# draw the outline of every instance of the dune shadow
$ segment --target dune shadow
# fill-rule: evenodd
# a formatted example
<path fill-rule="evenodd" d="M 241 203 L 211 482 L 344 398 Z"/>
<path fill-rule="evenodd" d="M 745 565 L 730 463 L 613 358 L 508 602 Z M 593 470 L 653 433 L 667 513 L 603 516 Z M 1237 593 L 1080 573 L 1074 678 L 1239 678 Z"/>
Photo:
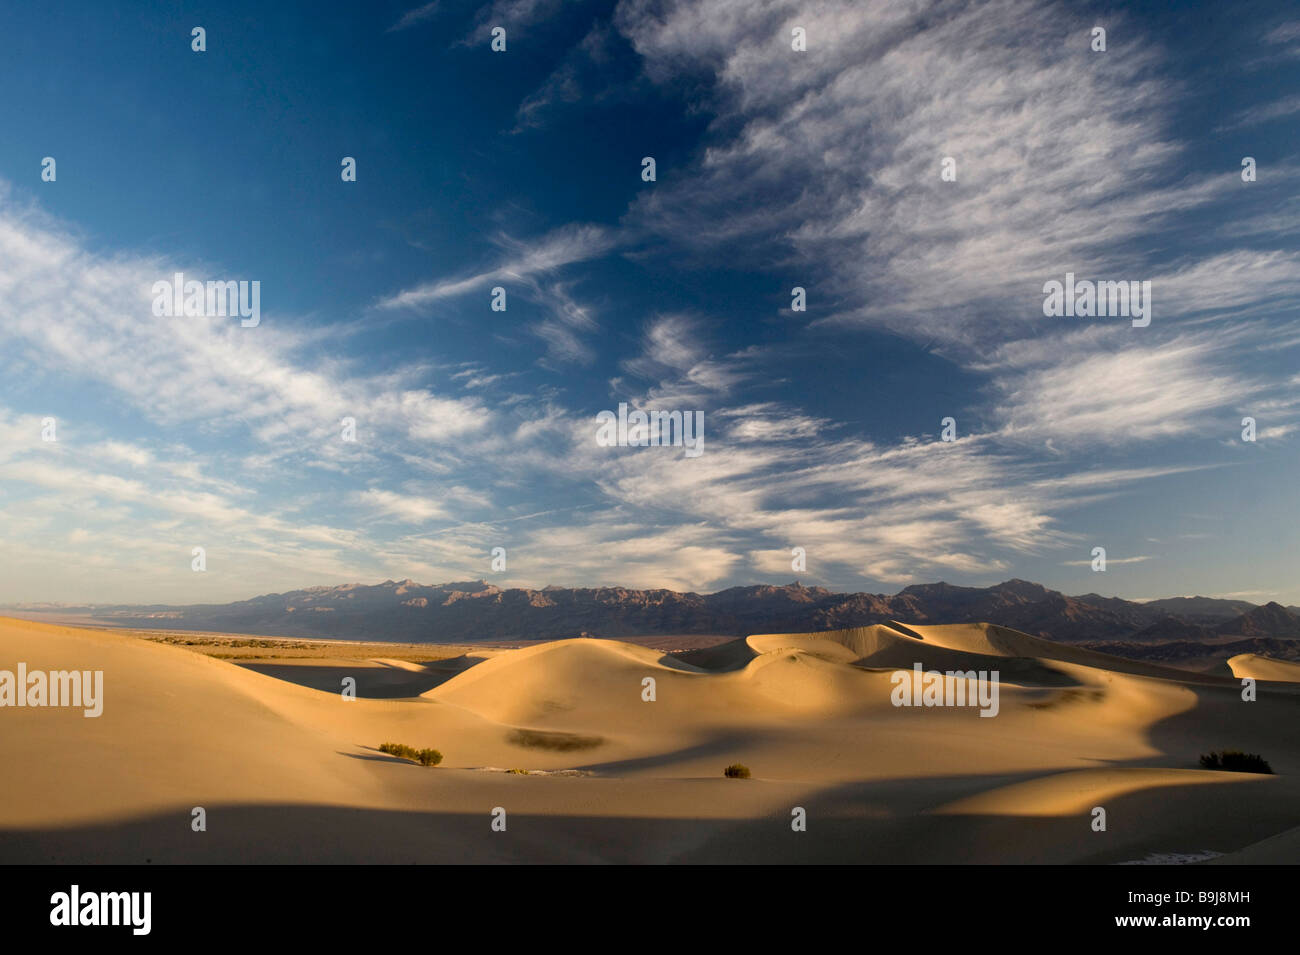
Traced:
<path fill-rule="evenodd" d="M 1196 821 L 1214 811 L 1222 797 L 1209 786 L 1183 786 L 1171 813 L 1166 790 L 1139 792 L 1107 800 L 1112 823 L 1108 833 L 1092 832 L 1086 812 L 1068 816 L 932 815 L 911 807 L 917 794 L 906 789 L 924 783 L 923 800 L 942 799 L 996 780 L 965 777 L 837 786 L 798 801 L 807 818 L 805 832 L 792 829 L 792 804 L 756 818 L 732 819 L 717 814 L 740 781 L 701 788 L 692 796 L 713 813 L 682 818 L 532 813 L 510 809 L 518 790 L 508 785 L 486 799 L 483 812 L 410 811 L 297 804 L 207 805 L 206 832 L 193 832 L 189 806 L 149 813 L 124 820 L 68 826 L 0 829 L 0 862 L 11 864 L 579 864 L 602 863 L 771 864 L 1105 864 L 1139 860 L 1155 852 L 1230 852 L 1287 829 L 1288 807 L 1280 803 L 1208 827 Z M 493 831 L 489 806 L 507 809 L 507 830 Z M 1021 777 L 998 777 L 997 782 L 1015 782 Z"/>
<path fill-rule="evenodd" d="M 396 699 L 416 697 L 444 683 L 465 669 L 437 668 L 430 666 L 418 671 L 385 665 L 328 666 L 249 663 L 233 661 L 242 667 L 280 680 L 313 689 L 334 693 L 340 693 L 345 676 L 356 680 L 356 694 L 358 698 L 373 699 Z"/>
<path fill-rule="evenodd" d="M 574 768 L 596 773 L 616 775 L 623 772 L 646 770 L 674 764 L 684 760 L 703 756 L 729 758 L 753 743 L 753 734 L 741 729 L 722 732 L 716 732 L 708 739 L 703 742 L 673 750 L 640 757 L 583 764 Z"/>
<path fill-rule="evenodd" d="M 412 761 L 379 752 L 372 747 L 365 747 L 370 753 L 356 753 L 339 750 L 335 754 L 357 760 L 366 761 L 418 765 Z"/>
<path fill-rule="evenodd" d="M 1300 685 L 1259 683 L 1256 688 L 1256 699 L 1252 702 L 1243 701 L 1239 681 L 1222 687 L 1196 683 L 1187 688 L 1197 695 L 1196 705 L 1186 711 L 1167 716 L 1154 723 L 1147 731 L 1148 742 L 1164 755 L 1154 759 L 1141 761 L 1141 765 L 1199 767 L 1199 757 L 1213 750 L 1239 750 L 1262 755 L 1277 775 L 1300 775 L 1300 732 L 1294 728 L 1300 724 Z M 1299 808 L 1296 821 L 1300 823 Z"/>
<path fill-rule="evenodd" d="M 741 637 L 715 646 L 692 649 L 676 655 L 677 659 L 703 671 L 713 673 L 729 672 L 742 669 L 758 655 L 747 644 L 745 637 Z"/>

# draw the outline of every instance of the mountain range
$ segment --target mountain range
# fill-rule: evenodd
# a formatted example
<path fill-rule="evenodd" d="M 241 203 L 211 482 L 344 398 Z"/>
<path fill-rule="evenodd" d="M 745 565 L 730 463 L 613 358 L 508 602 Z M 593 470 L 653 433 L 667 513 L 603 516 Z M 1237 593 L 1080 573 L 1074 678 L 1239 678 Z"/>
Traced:
<path fill-rule="evenodd" d="M 19 605 L 9 609 L 80 614 L 117 626 L 232 633 L 414 642 L 466 643 L 555 639 L 583 635 L 608 638 L 688 634 L 736 636 L 765 632 L 801 632 L 838 629 L 892 621 L 920 624 L 990 622 L 1063 643 L 1190 644 L 1220 643 L 1230 638 L 1290 639 L 1300 637 L 1300 608 L 1205 597 L 1181 597 L 1139 602 L 1094 594 L 1069 596 L 1029 581 L 1013 579 L 988 587 L 964 587 L 941 582 L 908 586 L 893 595 L 837 592 L 799 584 L 734 587 L 711 594 L 617 587 L 583 588 L 504 589 L 482 580 L 425 586 L 410 580 L 315 587 L 225 604 L 178 606 L 117 606 Z"/>

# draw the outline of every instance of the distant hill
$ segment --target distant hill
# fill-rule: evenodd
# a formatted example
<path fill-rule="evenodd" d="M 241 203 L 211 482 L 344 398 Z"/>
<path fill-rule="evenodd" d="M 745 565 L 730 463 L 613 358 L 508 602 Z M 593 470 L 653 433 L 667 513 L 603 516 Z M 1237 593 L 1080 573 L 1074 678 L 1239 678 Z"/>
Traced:
<path fill-rule="evenodd" d="M 1196 669 L 1208 669 L 1228 676 L 1232 672 L 1226 668 L 1226 660 L 1239 654 L 1255 654 L 1275 660 L 1300 662 L 1300 640 L 1281 638 L 1254 637 L 1211 643 L 1196 641 L 1173 641 L 1158 643 L 1119 642 L 1113 641 L 1081 644 L 1084 648 L 1139 661 L 1164 664 Z"/>
<path fill-rule="evenodd" d="M 425 585 L 409 580 L 316 587 L 219 605 L 62 608 L 111 624 L 131 627 L 310 637 L 437 642 L 514 641 L 578 636 L 620 637 L 677 634 L 745 635 L 762 632 L 830 630 L 894 621 L 921 624 L 989 621 L 1059 642 L 1125 640 L 1171 616 L 1158 606 L 1091 594 L 1074 598 L 1029 581 L 1014 579 L 989 587 L 964 587 L 941 582 L 908 586 L 895 594 L 839 593 L 798 583 L 736 587 L 709 594 L 658 589 L 545 587 L 541 589 L 502 588 L 481 580 Z M 1183 638 L 1187 634 L 1171 630 L 1168 638 Z"/>
<path fill-rule="evenodd" d="M 1300 616 L 1275 602 L 1270 602 L 1264 605 L 1252 608 L 1234 619 L 1224 622 L 1215 628 L 1218 633 L 1226 635 L 1300 637 Z"/>
<path fill-rule="evenodd" d="M 1182 614 L 1169 613 L 1132 635 L 1131 640 L 1136 643 L 1152 643 L 1178 641 L 1206 641 L 1221 637 L 1269 637 L 1300 638 L 1300 615 L 1274 602 L 1257 607 L 1240 601 L 1223 601 L 1199 598 L 1173 598 L 1145 603 L 1146 607 L 1181 608 L 1187 612 Z M 1233 612 L 1224 616 L 1230 605 Z"/>
<path fill-rule="evenodd" d="M 1174 641 L 1204 641 L 1217 635 L 1214 629 L 1171 615 L 1161 617 L 1155 622 L 1132 635 L 1131 640 L 1136 643 L 1156 643 Z"/>
<path fill-rule="evenodd" d="M 1144 606 L 1158 610 L 1191 623 L 1206 626 L 1213 626 L 1236 618 L 1252 609 L 1256 606 L 1246 601 L 1194 596 L 1166 598 L 1146 602 Z"/>

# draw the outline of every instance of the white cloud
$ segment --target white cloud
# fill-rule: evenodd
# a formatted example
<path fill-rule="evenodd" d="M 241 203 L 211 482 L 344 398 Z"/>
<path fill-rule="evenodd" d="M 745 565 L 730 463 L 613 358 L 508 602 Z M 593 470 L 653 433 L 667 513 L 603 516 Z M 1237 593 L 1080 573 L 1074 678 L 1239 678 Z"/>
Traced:
<path fill-rule="evenodd" d="M 447 279 L 424 283 L 384 298 L 378 304 L 381 309 L 416 308 L 445 299 L 458 297 L 500 283 L 523 280 L 554 273 L 563 267 L 604 255 L 614 246 L 614 239 L 607 229 L 595 225 L 574 225 L 558 229 L 532 242 L 525 242 L 502 235 L 496 239 L 506 255 L 498 264 L 489 270 L 455 279 Z"/>
<path fill-rule="evenodd" d="M 404 30 L 431 19 L 437 14 L 439 7 L 438 0 L 434 1 L 405 12 L 386 32 L 396 32 Z"/>
<path fill-rule="evenodd" d="M 372 488 L 360 493 L 359 497 L 363 504 L 383 516 L 395 517 L 410 523 L 424 523 L 433 519 L 445 518 L 448 513 L 441 503 L 421 497 L 406 495 L 384 490 Z"/>
<path fill-rule="evenodd" d="M 1099 326 L 1059 340 L 1004 350 L 994 387 L 1001 393 L 995 412 L 1003 422 L 1002 434 L 1021 440 L 1050 440 L 1059 447 L 1105 444 L 1117 445 L 1197 434 L 1213 435 L 1215 429 L 1223 430 L 1222 411 L 1261 393 L 1261 386 L 1236 373 L 1223 371 L 1223 350 L 1228 344 L 1207 334 L 1183 336 L 1144 347 L 1128 328 L 1112 329 L 1108 336 Z"/>
<path fill-rule="evenodd" d="M 1276 352 L 1288 339 L 1269 312 L 1293 307 L 1300 292 L 1300 259 L 1283 240 L 1292 230 L 1285 205 L 1261 212 L 1235 173 L 1185 174 L 1186 149 L 1169 125 L 1183 94 L 1168 76 L 1158 38 L 1113 28 L 1107 57 L 1088 50 L 1089 21 L 1065 6 L 1016 0 L 872 3 L 780 0 L 622 0 L 611 22 L 643 57 L 646 78 L 684 92 L 713 121 L 696 161 L 641 192 L 620 227 L 575 223 L 527 240 L 497 235 L 497 260 L 475 272 L 430 278 L 381 299 L 378 310 L 418 312 L 501 284 L 543 311 L 524 331 L 543 343 L 550 366 L 595 366 L 600 319 L 575 269 L 655 235 L 666 255 L 713 263 L 797 272 L 811 289 L 819 329 L 885 331 L 927 343 L 985 384 L 984 426 L 949 444 L 914 436 L 874 441 L 776 394 L 777 349 L 717 347 L 704 312 L 662 312 L 646 321 L 637 353 L 619 362 L 610 400 L 706 413 L 706 454 L 687 460 L 678 448 L 598 448 L 593 418 L 560 389 L 538 395 L 488 363 L 405 366 L 381 372 L 321 358 L 316 343 L 270 306 L 256 330 L 228 320 L 154 318 L 149 285 L 178 269 L 160 257 L 94 254 L 74 235 L 0 195 L 0 374 L 32 372 L 76 382 L 127 420 L 107 433 L 95 415 L 60 408 L 60 445 L 38 442 L 39 409 L 6 388 L 14 413 L 0 415 L 1 530 L 13 563 L 95 562 L 109 583 L 185 593 L 189 544 L 210 542 L 228 596 L 363 575 L 452 579 L 485 574 L 491 546 L 509 547 L 512 583 L 615 583 L 701 589 L 749 572 L 788 574 L 790 546 L 806 547 L 812 579 L 858 575 L 881 582 L 952 573 L 980 576 L 1072 540 L 1067 511 L 1209 463 L 1194 454 L 1153 465 L 1093 457 L 1145 442 L 1233 433 L 1242 413 L 1260 413 L 1260 438 L 1282 438 L 1300 426 L 1294 383 L 1252 366 L 1263 327 Z M 1151 328 L 1044 321 L 1041 284 L 1070 270 L 1083 277 L 1151 279 L 1156 310 Z M 1233 208 L 1203 230 L 1256 241 L 1171 258 L 1162 237 Z M 552 14 L 550 0 L 501 0 L 476 21 L 524 28 Z M 571 91 L 563 65 L 517 115 L 523 124 Z M 393 30 L 429 19 L 433 4 L 404 13 Z M 789 28 L 808 29 L 809 53 L 790 51 Z M 339 440 L 339 419 L 357 418 L 357 443 Z M 958 182 L 940 181 L 940 159 L 956 158 Z M 187 277 L 219 275 L 213 267 L 186 263 Z M 1272 165 L 1268 175 L 1285 185 L 1296 170 Z"/>
<path fill-rule="evenodd" d="M 639 197 L 629 221 L 704 259 L 725 264 L 736 248 L 783 271 L 797 263 L 814 300 L 835 305 L 812 318 L 820 325 L 890 332 L 924 343 L 972 371 L 987 373 L 1018 346 L 1047 356 L 1030 369 L 1002 368 L 991 385 L 1006 434 L 1068 444 L 1115 444 L 1187 434 L 1216 414 L 1275 386 L 1242 369 L 1242 354 L 1183 337 L 1191 318 L 1228 336 L 1243 318 L 1291 309 L 1300 301 L 1300 260 L 1286 240 L 1294 225 L 1279 205 L 1296 171 L 1286 164 L 1269 166 L 1273 192 L 1244 193 L 1236 168 L 1212 175 L 1186 173 L 1187 150 L 1169 124 L 1183 95 L 1157 38 L 1112 18 L 1106 56 L 1089 48 L 1091 20 L 1064 5 L 1021 1 L 863 4 L 831 0 L 809 7 L 794 0 L 672 0 L 654 4 L 623 0 L 613 21 L 644 58 L 647 77 L 694 97 L 691 105 L 713 114 L 709 145 L 694 166 Z M 1079 322 L 1043 318 L 1041 286 L 1071 270 L 1081 278 L 1151 280 L 1155 319 L 1145 334 L 1076 333 Z M 1224 248 L 1172 262 L 1157 258 L 1191 216 L 1212 217 L 1211 228 L 1280 242 L 1280 248 Z M 791 26 L 807 28 L 808 53 L 790 50 Z M 941 181 L 942 158 L 956 160 L 957 181 Z"/>

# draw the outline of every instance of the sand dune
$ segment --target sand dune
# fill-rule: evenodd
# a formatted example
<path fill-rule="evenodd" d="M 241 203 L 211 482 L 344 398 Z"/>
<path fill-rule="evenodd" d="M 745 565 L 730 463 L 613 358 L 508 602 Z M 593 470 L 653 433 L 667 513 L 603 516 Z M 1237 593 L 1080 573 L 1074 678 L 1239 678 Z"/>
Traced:
<path fill-rule="evenodd" d="M 1156 853 L 1211 852 L 1248 862 L 1294 843 L 1300 755 L 1294 732 L 1300 687 L 1264 684 L 1255 703 L 1242 702 L 1237 681 L 1118 660 L 990 626 L 879 626 L 816 634 L 757 635 L 706 651 L 674 655 L 607 640 L 566 640 L 424 664 L 403 660 L 310 659 L 241 665 L 125 635 L 0 618 L 0 669 L 99 669 L 105 674 L 104 714 L 86 719 L 78 709 L 1 708 L 0 756 L 8 777 L 0 804 L 0 861 L 877 861 L 1122 862 Z M 925 668 L 1000 671 L 1000 709 L 993 719 L 970 707 L 897 707 L 890 701 L 897 671 Z M 1218 748 L 1247 749 L 1271 760 L 1276 777 L 1199 770 L 1197 755 Z M 430 770 L 377 752 L 384 740 L 441 749 L 443 764 Z M 738 760 L 753 768 L 751 780 L 724 780 L 721 767 Z M 1111 815 L 1106 833 L 1091 831 L 1089 811 L 1101 802 Z M 488 813 L 504 806 L 512 820 L 506 833 L 491 832 Z M 190 830 L 191 809 L 208 810 L 208 833 Z M 808 832 L 791 832 L 791 809 L 807 809 Z M 359 699 L 338 692 L 347 675 L 357 681 Z M 563 775 L 504 773 L 503 769 L 577 772 Z"/>
<path fill-rule="evenodd" d="M 1300 825 L 1276 835 L 1247 846 L 1237 851 L 1213 860 L 1208 864 L 1221 865 L 1243 864 L 1248 865 L 1273 865 L 1284 864 L 1295 865 L 1300 858 Z"/>
<path fill-rule="evenodd" d="M 1295 683 L 1300 683 L 1300 663 L 1274 659 L 1267 656 L 1254 654 L 1239 654 L 1226 661 L 1234 677 L 1239 679 L 1248 677 L 1260 680 Z"/>

